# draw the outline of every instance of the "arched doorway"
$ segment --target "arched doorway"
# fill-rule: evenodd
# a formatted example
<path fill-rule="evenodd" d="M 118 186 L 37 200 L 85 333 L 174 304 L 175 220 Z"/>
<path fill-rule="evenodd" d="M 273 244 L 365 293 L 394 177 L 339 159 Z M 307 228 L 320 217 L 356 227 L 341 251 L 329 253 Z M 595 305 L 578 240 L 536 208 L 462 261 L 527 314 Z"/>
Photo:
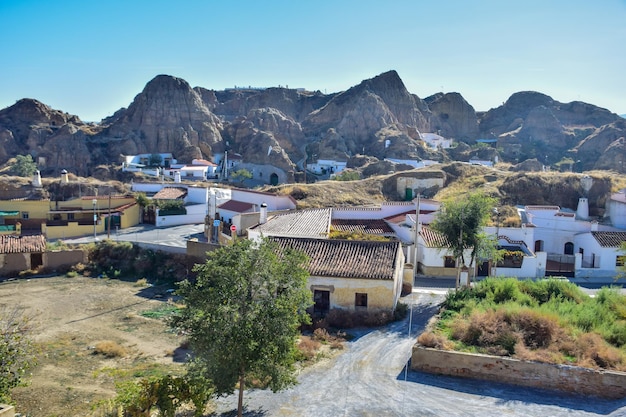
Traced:
<path fill-rule="evenodd" d="M 272 173 L 270 176 L 270 183 L 273 187 L 274 186 L 278 185 L 278 175 L 276 173 Z"/>
<path fill-rule="evenodd" d="M 564 246 L 564 254 L 567 255 L 573 255 L 574 253 L 574 244 L 571 242 L 566 242 Z"/>
<path fill-rule="evenodd" d="M 544 247 L 544 241 L 542 240 L 537 240 L 536 242 L 535 240 L 534 250 L 535 252 L 539 252 L 543 251 Z"/>

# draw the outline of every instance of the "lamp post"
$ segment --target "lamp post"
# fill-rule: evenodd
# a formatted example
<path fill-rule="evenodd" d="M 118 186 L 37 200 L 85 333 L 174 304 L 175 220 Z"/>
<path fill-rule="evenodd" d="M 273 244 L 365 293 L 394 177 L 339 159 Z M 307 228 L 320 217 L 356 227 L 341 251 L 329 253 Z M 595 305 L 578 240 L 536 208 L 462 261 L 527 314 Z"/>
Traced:
<path fill-rule="evenodd" d="M 94 241 L 98 240 L 97 239 L 96 234 L 97 216 L 96 212 L 97 206 L 97 200 L 95 197 L 93 200 L 92 198 L 93 210 L 93 214 L 94 232 Z"/>
<path fill-rule="evenodd" d="M 499 211 L 497 207 L 496 207 L 492 209 L 494 210 L 493 211 L 496 216 L 496 251 L 498 250 L 499 240 L 499 221 L 500 215 Z M 497 259 L 494 263 L 494 276 L 498 277 L 497 276 L 497 261 L 498 263 Z"/>

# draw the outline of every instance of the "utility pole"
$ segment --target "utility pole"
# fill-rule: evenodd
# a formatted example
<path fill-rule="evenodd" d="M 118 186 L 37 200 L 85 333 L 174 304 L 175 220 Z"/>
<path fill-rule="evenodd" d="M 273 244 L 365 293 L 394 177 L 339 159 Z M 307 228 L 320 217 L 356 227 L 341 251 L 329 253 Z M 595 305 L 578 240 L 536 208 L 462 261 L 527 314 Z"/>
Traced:
<path fill-rule="evenodd" d="M 111 192 L 109 189 L 108 201 L 108 205 L 107 232 L 107 239 L 110 239 L 111 223 L 112 218 L 111 217 Z"/>
<path fill-rule="evenodd" d="M 416 205 L 415 228 L 414 233 L 414 242 L 413 265 L 413 275 L 414 283 L 417 274 L 418 266 L 418 248 L 419 224 L 420 200 L 421 194 L 419 193 L 417 194 Z"/>

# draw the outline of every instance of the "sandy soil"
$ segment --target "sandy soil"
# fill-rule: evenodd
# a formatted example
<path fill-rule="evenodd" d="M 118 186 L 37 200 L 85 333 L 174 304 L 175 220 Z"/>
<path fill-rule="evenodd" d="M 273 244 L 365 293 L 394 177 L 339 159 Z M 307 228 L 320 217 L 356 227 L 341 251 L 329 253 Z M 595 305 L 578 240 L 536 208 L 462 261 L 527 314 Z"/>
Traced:
<path fill-rule="evenodd" d="M 132 283 L 115 280 L 81 277 L 54 277 L 27 279 L 0 283 L 0 304 L 22 306 L 26 315 L 35 321 L 36 330 L 32 337 L 40 349 L 38 365 L 33 371 L 29 386 L 14 390 L 13 396 L 16 402 L 16 411 L 24 415 L 41 416 L 59 415 L 70 416 L 85 416 L 97 401 L 115 396 L 115 382 L 123 377 L 114 371 L 127 369 L 142 370 L 156 365 L 180 367 L 181 361 L 177 355 L 181 339 L 170 332 L 163 320 L 144 317 L 140 313 L 157 309 L 169 300 L 167 288 L 142 287 Z M 101 355 L 94 355 L 94 347 L 99 341 L 112 340 L 126 349 L 124 357 L 108 359 Z"/>

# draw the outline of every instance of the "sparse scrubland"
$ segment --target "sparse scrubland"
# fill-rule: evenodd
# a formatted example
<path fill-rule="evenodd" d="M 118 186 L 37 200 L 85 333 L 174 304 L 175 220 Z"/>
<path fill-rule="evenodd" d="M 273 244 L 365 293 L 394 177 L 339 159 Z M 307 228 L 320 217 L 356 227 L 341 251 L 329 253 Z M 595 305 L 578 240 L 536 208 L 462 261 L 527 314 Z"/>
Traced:
<path fill-rule="evenodd" d="M 426 331 L 418 337 L 418 342 L 427 347 L 490 354 L 549 363 L 569 364 L 587 367 L 626 371 L 626 297 L 608 286 L 599 290 L 595 297 L 588 296 L 575 285 L 565 280 L 554 279 L 518 281 L 512 278 L 490 278 L 476 284 L 474 288 L 466 288 L 448 294 L 439 314 Z"/>

